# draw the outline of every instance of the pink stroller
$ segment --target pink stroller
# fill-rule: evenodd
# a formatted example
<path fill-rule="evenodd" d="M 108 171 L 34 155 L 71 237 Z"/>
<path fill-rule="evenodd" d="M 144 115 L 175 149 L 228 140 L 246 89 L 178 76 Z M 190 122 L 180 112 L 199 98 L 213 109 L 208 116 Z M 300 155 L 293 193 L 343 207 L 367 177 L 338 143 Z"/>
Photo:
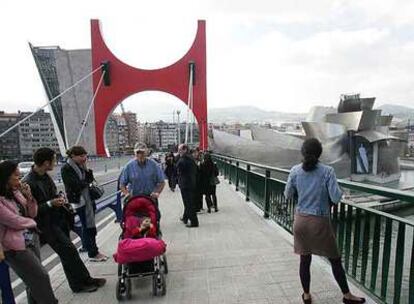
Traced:
<path fill-rule="evenodd" d="M 152 276 L 153 284 L 153 295 L 166 295 L 166 281 L 165 276 L 168 272 L 167 260 L 165 255 L 166 245 L 161 238 L 159 226 L 158 210 L 151 198 L 144 196 L 136 196 L 126 202 L 123 209 L 123 217 L 121 223 L 122 232 L 119 239 L 117 254 L 116 252 L 113 257 L 118 264 L 118 280 L 116 288 L 116 296 L 119 301 L 131 298 L 131 279 L 141 277 Z M 151 218 L 152 227 L 142 235 L 140 227 L 141 221 L 146 218 Z"/>

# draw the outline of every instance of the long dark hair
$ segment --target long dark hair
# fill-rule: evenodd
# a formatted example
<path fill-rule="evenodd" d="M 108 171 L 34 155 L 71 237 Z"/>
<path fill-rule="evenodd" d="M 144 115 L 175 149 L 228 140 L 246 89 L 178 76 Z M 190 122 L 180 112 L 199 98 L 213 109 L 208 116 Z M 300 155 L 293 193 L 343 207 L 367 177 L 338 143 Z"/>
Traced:
<path fill-rule="evenodd" d="M 17 163 L 10 161 L 7 160 L 0 163 L 0 196 L 3 196 L 9 199 L 13 198 L 13 191 L 8 186 L 9 180 L 12 175 L 18 167 Z"/>
<path fill-rule="evenodd" d="M 73 146 L 66 152 L 67 156 L 71 158 L 74 156 L 86 155 L 87 153 L 87 152 L 84 147 L 80 146 Z"/>
<path fill-rule="evenodd" d="M 213 172 L 214 168 L 214 162 L 213 162 L 210 154 L 209 153 L 205 153 L 204 156 L 202 165 L 206 170 L 209 173 Z"/>
<path fill-rule="evenodd" d="M 319 140 L 315 138 L 308 138 L 303 144 L 301 150 L 303 157 L 302 163 L 302 167 L 304 171 L 311 171 L 315 169 L 323 150 L 322 151 L 322 146 Z"/>

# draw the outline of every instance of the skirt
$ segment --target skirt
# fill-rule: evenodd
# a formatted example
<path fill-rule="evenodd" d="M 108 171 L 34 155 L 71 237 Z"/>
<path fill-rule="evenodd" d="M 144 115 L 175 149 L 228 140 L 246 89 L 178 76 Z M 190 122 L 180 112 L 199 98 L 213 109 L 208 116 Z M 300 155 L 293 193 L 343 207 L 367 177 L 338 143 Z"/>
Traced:
<path fill-rule="evenodd" d="M 326 217 L 296 213 L 295 216 L 293 228 L 294 242 L 294 253 L 301 255 L 308 255 L 313 254 L 330 258 L 340 258 L 340 255 L 336 241 L 335 233 L 331 223 L 330 218 Z"/>

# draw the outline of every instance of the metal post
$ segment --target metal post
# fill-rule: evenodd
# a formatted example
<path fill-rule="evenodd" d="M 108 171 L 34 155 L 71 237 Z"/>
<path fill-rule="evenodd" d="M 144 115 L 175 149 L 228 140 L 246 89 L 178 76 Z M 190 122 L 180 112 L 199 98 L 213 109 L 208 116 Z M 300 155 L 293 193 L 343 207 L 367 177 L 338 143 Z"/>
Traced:
<path fill-rule="evenodd" d="M 178 110 L 177 111 L 177 131 L 178 135 L 177 133 L 178 145 L 182 144 L 181 143 L 181 139 L 180 128 L 180 112 L 182 111 Z"/>
<path fill-rule="evenodd" d="M 239 191 L 239 163 L 240 162 L 236 161 L 236 168 L 235 187 L 236 187 L 235 190 L 238 191 Z"/>
<path fill-rule="evenodd" d="M 372 168 L 373 175 L 377 175 L 378 169 L 378 154 L 379 156 L 378 142 L 375 142 L 373 145 L 373 164 Z"/>
<path fill-rule="evenodd" d="M 351 160 L 351 175 L 356 173 L 356 167 L 355 142 L 354 131 L 348 131 L 349 145 L 349 153 Z"/>
<path fill-rule="evenodd" d="M 270 175 L 270 170 L 266 170 L 265 176 L 264 195 L 264 218 L 269 218 L 270 208 L 270 191 L 269 187 Z"/>
<path fill-rule="evenodd" d="M 228 169 L 229 167 L 228 174 L 228 179 L 230 186 L 232 183 L 231 176 L 232 162 L 233 161 L 229 160 L 229 165 Z"/>
<path fill-rule="evenodd" d="M 249 185 L 250 177 L 250 173 L 251 169 L 250 164 L 247 164 L 246 173 L 246 182 L 245 180 L 246 187 L 245 185 L 246 189 L 245 191 L 246 193 L 245 199 L 247 202 L 250 201 L 250 197 L 249 199 L 250 193 L 250 189 Z"/>

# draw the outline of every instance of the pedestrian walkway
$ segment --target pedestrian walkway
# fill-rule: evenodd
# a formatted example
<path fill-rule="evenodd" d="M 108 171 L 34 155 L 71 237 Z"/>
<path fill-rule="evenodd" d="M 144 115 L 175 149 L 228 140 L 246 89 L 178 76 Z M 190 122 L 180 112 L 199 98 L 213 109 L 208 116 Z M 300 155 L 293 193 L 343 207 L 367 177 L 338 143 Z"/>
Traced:
<path fill-rule="evenodd" d="M 151 296 L 152 287 L 150 278 L 133 281 L 132 298 L 129 302 L 138 303 L 207 303 L 250 303 L 254 304 L 267 303 L 301 303 L 301 289 L 298 273 L 298 257 L 293 254 L 291 236 L 261 216 L 252 204 L 245 202 L 243 197 L 224 181 L 218 187 L 219 213 L 203 213 L 199 215 L 200 228 L 187 228 L 178 220 L 183 210 L 179 190 L 174 193 L 166 188 L 160 199 L 162 218 L 162 229 L 167 246 L 167 254 L 170 272 L 167 276 L 167 295 L 163 297 L 155 297 Z M 105 277 L 108 281 L 107 285 L 99 291 L 91 294 L 73 294 L 70 290 L 59 265 L 49 273 L 60 304 L 73 303 L 97 303 L 101 304 L 116 303 L 115 288 L 117 277 L 117 265 L 112 261 L 104 263 L 87 263 L 88 267 L 95 276 Z M 328 264 L 319 259 L 313 259 L 311 290 L 313 291 L 314 303 L 342 303 L 341 293 L 333 280 Z M 111 255 L 116 247 L 120 230 L 117 224 L 111 223 L 99 234 L 98 241 L 103 252 Z M 352 288 L 356 293 L 361 294 L 356 289 Z"/>

